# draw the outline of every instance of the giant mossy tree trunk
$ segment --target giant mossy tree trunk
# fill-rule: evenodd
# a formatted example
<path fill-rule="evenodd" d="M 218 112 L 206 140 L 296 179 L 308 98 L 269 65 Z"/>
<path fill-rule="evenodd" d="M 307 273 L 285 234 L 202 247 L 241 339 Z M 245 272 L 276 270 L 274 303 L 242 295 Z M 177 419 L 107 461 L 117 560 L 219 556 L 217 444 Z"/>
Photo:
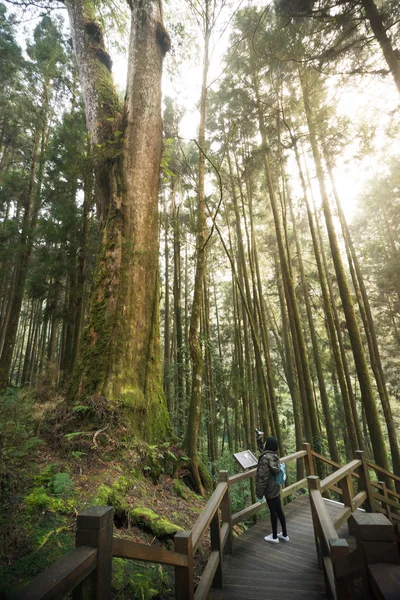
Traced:
<path fill-rule="evenodd" d="M 161 104 L 161 78 L 163 58 L 169 47 L 169 39 L 162 22 L 161 2 L 157 0 L 131 1 L 131 27 L 126 98 L 123 107 L 113 84 L 110 59 L 104 46 L 103 35 L 94 15 L 93 3 L 88 0 L 68 0 L 67 4 L 71 25 L 73 41 L 84 97 L 88 131 L 95 151 L 95 196 L 100 222 L 100 248 L 95 270 L 87 324 L 82 337 L 70 392 L 71 400 L 100 394 L 126 411 L 128 436 L 137 433 L 147 439 L 158 439 L 166 433 L 169 422 L 162 385 L 159 338 L 158 293 L 158 195 L 162 137 Z"/>
<path fill-rule="evenodd" d="M 299 75 L 303 96 L 305 111 L 312 150 L 326 224 L 336 276 L 345 316 L 362 396 L 362 400 L 368 424 L 374 455 L 376 462 L 386 469 L 390 470 L 389 462 L 381 427 L 379 415 L 376 404 L 363 345 L 350 292 L 349 286 L 343 264 L 326 187 L 321 155 L 318 144 L 316 128 L 310 101 L 307 78 L 307 73 L 299 68 Z"/>

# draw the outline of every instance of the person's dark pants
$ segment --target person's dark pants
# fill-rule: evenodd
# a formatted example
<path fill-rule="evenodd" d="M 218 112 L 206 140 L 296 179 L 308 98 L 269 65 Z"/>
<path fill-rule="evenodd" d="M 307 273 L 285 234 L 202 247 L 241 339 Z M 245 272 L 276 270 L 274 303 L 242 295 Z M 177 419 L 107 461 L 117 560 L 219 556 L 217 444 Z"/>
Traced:
<path fill-rule="evenodd" d="M 286 522 L 285 517 L 282 509 L 281 504 L 280 496 L 279 495 L 271 499 L 266 499 L 268 506 L 270 510 L 270 514 L 273 536 L 275 540 L 277 537 L 277 528 L 278 518 L 281 524 L 283 536 L 287 537 Z"/>

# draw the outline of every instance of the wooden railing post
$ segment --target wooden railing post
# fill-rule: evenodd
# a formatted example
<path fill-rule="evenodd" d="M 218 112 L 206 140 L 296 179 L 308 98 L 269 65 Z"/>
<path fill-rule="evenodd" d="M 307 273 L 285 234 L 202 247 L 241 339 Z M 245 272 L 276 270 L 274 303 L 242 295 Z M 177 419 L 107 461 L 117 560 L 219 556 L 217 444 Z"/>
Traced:
<path fill-rule="evenodd" d="M 345 507 L 350 507 L 353 513 L 353 505 L 352 501 L 354 496 L 353 482 L 352 481 L 351 474 L 348 474 L 340 483 L 342 493 L 342 497 L 343 503 Z M 349 533 L 353 533 L 353 523 L 352 519 L 348 519 L 347 521 Z"/>
<path fill-rule="evenodd" d="M 97 557 L 97 569 L 73 591 L 73 600 L 79 600 L 90 597 L 100 600 L 109 600 L 111 596 L 112 570 L 113 507 L 109 507 L 95 506 L 79 513 L 77 519 L 76 542 L 76 547 L 85 546 L 91 546 L 97 548 L 98 552 Z"/>
<path fill-rule="evenodd" d="M 382 491 L 383 495 L 387 500 L 388 496 L 386 482 L 382 481 L 377 482 L 382 486 Z M 391 522 L 392 517 L 391 510 L 391 508 L 389 504 L 386 504 L 385 506 L 387 519 L 388 518 Z"/>
<path fill-rule="evenodd" d="M 307 456 L 304 457 L 306 468 L 306 472 L 308 476 L 313 476 L 315 475 L 315 471 L 312 452 L 310 443 L 303 443 L 302 445 L 304 450 L 307 452 Z"/>
<path fill-rule="evenodd" d="M 230 495 L 229 476 L 228 471 L 219 471 L 219 482 L 226 482 L 228 486 L 225 494 L 221 502 L 221 514 L 223 523 L 228 523 L 229 527 L 229 531 L 224 550 L 224 552 L 228 554 L 232 554 L 232 531 L 233 527 L 232 523 L 231 500 Z"/>
<path fill-rule="evenodd" d="M 188 560 L 188 567 L 178 566 L 175 567 L 175 596 L 176 600 L 194 600 L 194 576 L 193 572 L 194 564 L 193 550 L 192 535 L 192 531 L 182 531 L 174 535 L 174 548 L 176 552 L 186 555 Z"/>
<path fill-rule="evenodd" d="M 221 540 L 221 536 L 219 514 L 218 509 L 211 521 L 210 526 L 211 551 L 219 551 L 219 563 L 214 576 L 212 584 L 212 587 L 219 589 L 223 589 L 223 556 Z"/>
<path fill-rule="evenodd" d="M 323 567 L 323 561 L 321 541 L 321 532 L 320 525 L 317 513 L 313 502 L 311 492 L 310 494 L 310 500 L 311 510 L 313 525 L 316 547 L 317 554 L 319 565 L 322 570 Z M 307 481 L 309 492 L 312 490 L 317 490 L 321 493 L 320 477 L 312 475 L 307 477 Z"/>
<path fill-rule="evenodd" d="M 367 508 L 368 512 L 376 512 L 375 501 L 373 496 L 373 492 L 370 479 L 368 466 L 366 457 L 364 451 L 358 450 L 355 453 L 355 459 L 360 460 L 362 463 L 360 470 L 360 477 L 359 481 L 360 489 L 366 491 L 367 495 Z"/>
<path fill-rule="evenodd" d="M 330 550 L 330 554 L 335 577 L 335 585 L 337 598 L 341 600 L 352 600 L 353 596 L 352 591 L 353 587 L 353 583 L 347 580 L 339 579 L 336 574 L 337 568 L 340 564 L 344 564 L 347 560 L 350 552 L 347 540 L 338 538 L 338 539 L 329 540 Z"/>

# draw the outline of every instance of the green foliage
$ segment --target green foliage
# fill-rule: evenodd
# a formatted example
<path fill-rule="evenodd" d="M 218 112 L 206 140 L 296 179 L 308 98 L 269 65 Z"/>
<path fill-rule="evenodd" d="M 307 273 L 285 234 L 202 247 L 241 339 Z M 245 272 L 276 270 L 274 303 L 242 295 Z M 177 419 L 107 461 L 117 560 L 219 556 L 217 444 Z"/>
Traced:
<path fill-rule="evenodd" d="M 53 490 L 55 495 L 60 496 L 65 496 L 63 497 L 69 496 L 72 494 L 74 487 L 74 483 L 69 474 L 67 473 L 57 473 L 54 478 L 53 485 Z"/>
<path fill-rule="evenodd" d="M 0 412 L 0 429 L 2 436 L 3 447 L 0 456 L 0 480 L 6 475 L 17 470 L 24 460 L 31 459 L 35 456 L 37 450 L 43 442 L 40 438 L 35 435 L 35 422 L 33 416 L 34 412 L 32 395 L 21 393 L 16 388 L 8 388 L 6 394 L 2 399 L 2 409 Z"/>
<path fill-rule="evenodd" d="M 164 593 L 169 592 L 169 585 L 167 573 L 163 569 L 161 565 L 133 563 L 131 561 L 115 558 L 113 560 L 113 591 L 120 600 L 149 600 L 160 597 Z"/>
<path fill-rule="evenodd" d="M 168 474 L 172 476 L 177 466 L 178 460 L 182 460 L 181 452 L 176 446 L 172 446 L 169 442 L 166 442 L 156 445 L 141 444 L 138 448 L 138 450 L 141 460 L 140 459 L 141 468 L 145 476 L 152 480 L 154 484 L 158 482 L 162 474 Z"/>

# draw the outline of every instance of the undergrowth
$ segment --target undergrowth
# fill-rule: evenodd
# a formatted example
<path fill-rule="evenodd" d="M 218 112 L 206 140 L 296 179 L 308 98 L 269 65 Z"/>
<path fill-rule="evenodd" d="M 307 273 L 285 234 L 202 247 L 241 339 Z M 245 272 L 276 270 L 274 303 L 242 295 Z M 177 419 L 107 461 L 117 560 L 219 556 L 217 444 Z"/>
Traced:
<path fill-rule="evenodd" d="M 187 459 L 176 442 L 163 441 L 155 446 L 127 439 L 126 431 L 118 443 L 114 440 L 121 425 L 103 398 L 92 399 L 91 405 L 66 407 L 62 399 L 47 392 L 44 384 L 37 390 L 20 391 L 10 388 L 2 401 L 3 409 L 0 414 L 0 590 L 9 593 L 25 584 L 74 547 L 76 516 L 78 512 L 94 504 L 115 506 L 115 535 L 150 544 L 164 545 L 172 550 L 173 544 L 171 539 L 177 530 L 191 528 L 205 502 L 175 477 Z M 172 598 L 171 585 L 173 569 L 139 562 L 113 559 L 113 598 L 145 600 Z M 197 554 L 199 572 L 209 545 L 207 541 Z M 111 426 L 104 431 L 107 422 Z"/>

